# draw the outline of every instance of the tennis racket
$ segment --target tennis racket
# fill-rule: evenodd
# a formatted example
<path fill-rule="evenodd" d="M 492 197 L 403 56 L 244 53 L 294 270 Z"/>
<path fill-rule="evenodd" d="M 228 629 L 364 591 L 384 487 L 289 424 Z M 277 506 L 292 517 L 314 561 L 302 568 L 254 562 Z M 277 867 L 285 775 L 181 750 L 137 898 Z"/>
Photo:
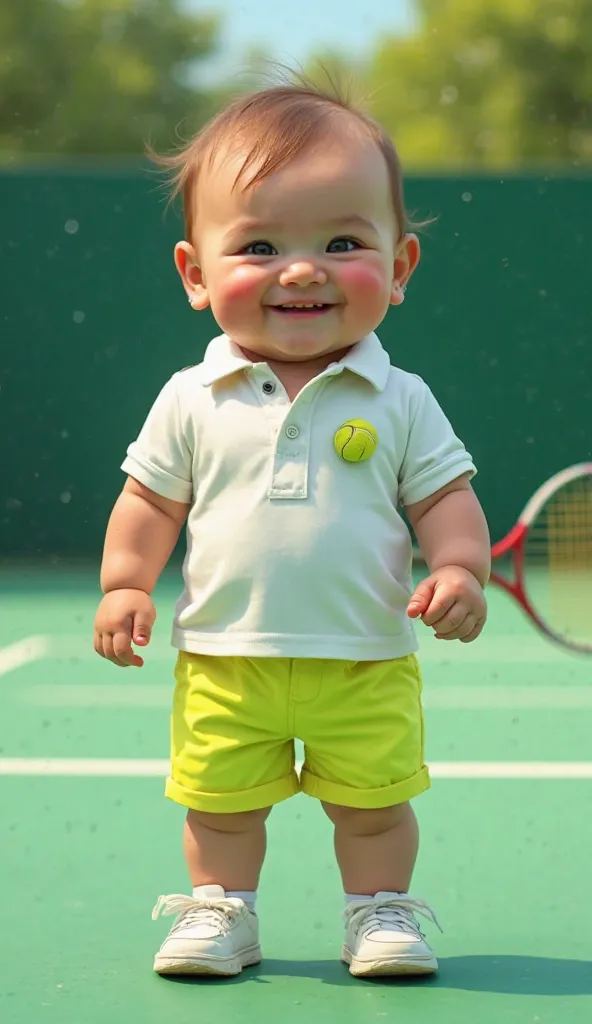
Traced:
<path fill-rule="evenodd" d="M 552 477 L 535 492 L 507 536 L 492 547 L 492 561 L 510 558 L 511 576 L 493 570 L 489 581 L 502 588 L 515 599 L 534 624 L 548 638 L 575 652 L 592 654 L 592 461 L 566 468 Z"/>

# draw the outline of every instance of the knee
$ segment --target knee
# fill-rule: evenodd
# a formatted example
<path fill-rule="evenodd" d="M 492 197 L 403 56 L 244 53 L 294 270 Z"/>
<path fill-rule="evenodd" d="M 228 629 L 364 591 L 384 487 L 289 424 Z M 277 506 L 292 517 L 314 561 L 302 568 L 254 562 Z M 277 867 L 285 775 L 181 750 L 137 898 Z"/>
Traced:
<path fill-rule="evenodd" d="M 395 827 L 402 822 L 410 811 L 410 805 L 406 803 L 384 808 L 366 809 L 347 807 L 323 802 L 322 806 L 326 814 L 336 827 L 345 831 L 352 835 L 370 835 L 383 833 Z"/>
<path fill-rule="evenodd" d="M 206 828 L 212 831 L 237 834 L 256 831 L 263 826 L 271 811 L 271 807 L 251 811 L 226 814 L 188 810 L 187 823 L 190 829 Z"/>

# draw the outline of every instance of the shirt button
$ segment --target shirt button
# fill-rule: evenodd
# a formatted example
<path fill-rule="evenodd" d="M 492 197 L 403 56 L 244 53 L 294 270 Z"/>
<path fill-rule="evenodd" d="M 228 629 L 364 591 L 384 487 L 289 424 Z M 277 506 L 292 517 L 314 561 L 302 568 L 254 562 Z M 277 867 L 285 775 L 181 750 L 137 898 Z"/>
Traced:
<path fill-rule="evenodd" d="M 265 394 L 270 395 L 274 393 L 276 389 L 276 385 L 273 381 L 267 380 L 262 384 L 262 389 Z"/>
<path fill-rule="evenodd" d="M 294 439 L 298 437 L 300 432 L 298 427 L 294 425 L 290 425 L 286 427 L 285 431 L 287 438 Z"/>

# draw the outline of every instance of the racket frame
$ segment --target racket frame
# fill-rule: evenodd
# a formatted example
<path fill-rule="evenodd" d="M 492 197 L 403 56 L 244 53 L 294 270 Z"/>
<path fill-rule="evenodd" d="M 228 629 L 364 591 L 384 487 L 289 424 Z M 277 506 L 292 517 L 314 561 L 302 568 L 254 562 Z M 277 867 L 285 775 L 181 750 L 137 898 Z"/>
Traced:
<path fill-rule="evenodd" d="M 567 484 L 581 477 L 592 477 L 592 462 L 576 464 L 560 471 L 540 486 L 525 506 L 516 524 L 502 540 L 492 546 L 492 562 L 510 553 L 514 572 L 513 579 L 492 570 L 489 581 L 503 589 L 516 599 L 526 613 L 544 634 L 558 644 L 580 654 L 592 654 L 592 645 L 588 648 L 580 644 L 572 643 L 566 638 L 554 632 L 537 612 L 530 599 L 526 587 L 524 566 L 526 542 L 530 527 L 545 504 L 554 493 Z"/>

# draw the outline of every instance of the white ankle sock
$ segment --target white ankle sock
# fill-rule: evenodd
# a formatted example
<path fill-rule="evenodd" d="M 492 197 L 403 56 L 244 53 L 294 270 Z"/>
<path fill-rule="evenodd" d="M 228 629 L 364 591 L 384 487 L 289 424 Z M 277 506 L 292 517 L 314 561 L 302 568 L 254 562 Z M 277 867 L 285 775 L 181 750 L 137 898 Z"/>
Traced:
<path fill-rule="evenodd" d="M 232 898 L 237 898 L 242 900 L 250 911 L 254 912 L 258 893 L 255 891 L 241 891 L 237 890 L 235 891 L 227 891 L 226 896 Z"/>
<path fill-rule="evenodd" d="M 229 897 L 241 899 L 249 909 L 254 912 L 257 896 L 257 891 L 225 891 L 223 887 L 217 884 L 212 884 L 193 887 L 193 898 L 203 898 L 208 899 Z"/>
<path fill-rule="evenodd" d="M 379 891 L 381 892 L 370 895 L 350 894 L 344 892 L 345 901 L 347 906 L 352 903 L 372 900 L 379 895 L 383 897 L 394 897 L 408 895 L 405 893 L 400 893 L 393 891 Z"/>

